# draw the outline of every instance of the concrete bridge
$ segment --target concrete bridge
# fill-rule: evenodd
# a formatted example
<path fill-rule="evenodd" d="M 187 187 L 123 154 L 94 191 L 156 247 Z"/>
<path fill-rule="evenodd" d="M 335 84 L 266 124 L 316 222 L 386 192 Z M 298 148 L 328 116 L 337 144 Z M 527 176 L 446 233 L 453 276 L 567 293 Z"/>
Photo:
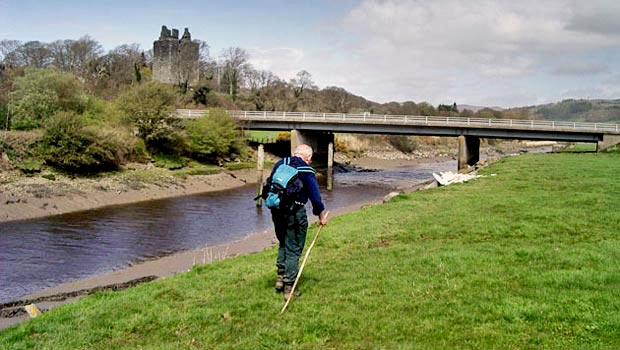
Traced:
<path fill-rule="evenodd" d="M 395 134 L 402 135 L 445 136 L 459 138 L 458 169 L 462 169 L 479 161 L 480 138 L 532 140 L 597 143 L 597 149 L 601 149 L 620 143 L 620 128 L 618 124 L 533 120 L 496 119 L 457 117 L 397 115 L 324 113 L 309 112 L 227 111 L 235 118 L 241 121 L 245 128 L 255 130 L 278 130 L 291 131 L 291 148 L 300 143 L 308 143 L 316 150 L 319 156 L 330 154 L 333 141 L 333 133 Z M 204 115 L 206 111 L 200 110 L 178 109 L 177 116 L 185 118 L 195 118 Z"/>

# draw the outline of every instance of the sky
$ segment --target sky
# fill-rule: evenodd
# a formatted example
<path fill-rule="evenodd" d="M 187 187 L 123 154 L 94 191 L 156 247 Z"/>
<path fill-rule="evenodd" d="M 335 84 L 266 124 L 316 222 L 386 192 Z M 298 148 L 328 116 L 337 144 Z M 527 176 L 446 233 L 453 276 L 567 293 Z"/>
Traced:
<path fill-rule="evenodd" d="M 556 102 L 569 98 L 620 99 L 620 1 L 616 0 L 488 0 L 320 0 L 306 1 L 296 0 L 232 1 L 224 0 L 148 1 L 136 0 L 64 1 L 0 0 L 0 39 L 49 42 L 61 39 L 77 39 L 86 35 L 99 42 L 106 51 L 124 44 L 139 44 L 142 49 L 149 51 L 164 25 L 181 31 L 188 26 L 193 38 L 209 44 L 211 57 L 217 60 L 224 48 L 241 47 L 250 54 L 250 62 L 256 69 L 269 70 L 286 81 L 302 70 L 308 71 L 319 88 L 337 86 L 376 102 L 407 101 L 480 106 L 514 107 Z"/>

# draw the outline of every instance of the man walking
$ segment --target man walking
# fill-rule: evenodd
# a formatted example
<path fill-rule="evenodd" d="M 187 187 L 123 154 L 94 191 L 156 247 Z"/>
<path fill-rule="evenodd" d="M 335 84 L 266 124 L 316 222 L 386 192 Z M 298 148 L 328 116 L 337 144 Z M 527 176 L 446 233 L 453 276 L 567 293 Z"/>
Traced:
<path fill-rule="evenodd" d="M 285 300 L 288 298 L 299 271 L 299 260 L 305 244 L 308 225 L 308 221 L 305 206 L 308 200 L 312 203 L 313 214 L 318 216 L 321 225 L 326 225 L 328 221 L 324 205 L 322 202 L 317 179 L 313 168 L 309 166 L 312 159 L 313 151 L 311 147 L 305 144 L 301 144 L 295 148 L 292 157 L 280 160 L 275 164 L 271 174 L 272 179 L 277 168 L 284 163 L 297 169 L 298 177 L 303 185 L 300 191 L 289 207 L 277 209 L 272 209 L 272 219 L 274 223 L 276 236 L 279 242 L 278 256 L 276 261 L 277 277 L 275 288 L 278 292 L 283 291 Z"/>

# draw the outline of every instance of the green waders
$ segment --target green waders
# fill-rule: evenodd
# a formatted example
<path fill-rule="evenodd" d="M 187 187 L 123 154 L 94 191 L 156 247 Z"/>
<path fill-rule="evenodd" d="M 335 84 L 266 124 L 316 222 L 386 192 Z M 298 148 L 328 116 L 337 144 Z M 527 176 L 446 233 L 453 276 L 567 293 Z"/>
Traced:
<path fill-rule="evenodd" d="M 292 211 L 284 213 L 276 210 L 272 211 L 272 218 L 279 243 L 278 257 L 276 263 L 278 274 L 284 274 L 284 285 L 292 285 L 297 277 L 299 269 L 299 261 L 305 244 L 308 225 L 307 214 L 304 206 L 300 205 L 295 205 Z"/>

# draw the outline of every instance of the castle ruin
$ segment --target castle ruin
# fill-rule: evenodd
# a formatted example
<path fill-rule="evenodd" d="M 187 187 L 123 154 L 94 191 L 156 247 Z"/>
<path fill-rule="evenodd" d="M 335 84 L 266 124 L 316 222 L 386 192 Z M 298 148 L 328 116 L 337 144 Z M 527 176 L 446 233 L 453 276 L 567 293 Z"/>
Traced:
<path fill-rule="evenodd" d="M 159 39 L 153 42 L 153 79 L 160 82 L 169 84 L 191 86 L 197 86 L 199 79 L 199 43 L 192 41 L 188 28 L 185 29 L 180 40 L 178 28 L 170 30 L 163 24 Z"/>

